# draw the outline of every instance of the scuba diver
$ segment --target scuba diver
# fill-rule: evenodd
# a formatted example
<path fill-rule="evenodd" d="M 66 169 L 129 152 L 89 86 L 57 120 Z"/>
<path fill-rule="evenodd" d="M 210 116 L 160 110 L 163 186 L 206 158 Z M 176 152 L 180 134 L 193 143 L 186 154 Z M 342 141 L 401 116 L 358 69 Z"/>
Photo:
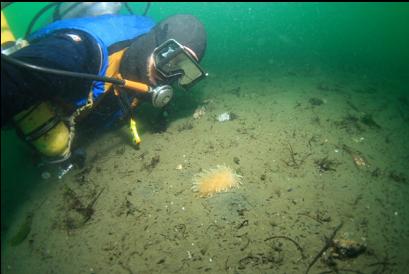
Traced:
<path fill-rule="evenodd" d="M 174 82 L 184 89 L 189 89 L 207 75 L 199 64 L 205 52 L 207 41 L 206 31 L 202 23 L 192 15 L 173 15 L 156 24 L 150 17 L 135 15 L 121 15 L 112 13 L 97 16 L 83 17 L 75 17 L 56 21 L 40 29 L 29 36 L 27 45 L 8 55 L 2 53 L 1 62 L 1 128 L 12 124 L 21 137 L 42 155 L 44 162 L 64 164 L 65 172 L 72 168 L 72 144 L 77 123 L 81 123 L 104 126 L 117 120 L 129 119 L 134 143 L 138 145 L 141 141 L 137 131 L 134 114 L 135 109 L 141 102 L 148 102 L 159 109 L 165 107 L 172 98 Z"/>

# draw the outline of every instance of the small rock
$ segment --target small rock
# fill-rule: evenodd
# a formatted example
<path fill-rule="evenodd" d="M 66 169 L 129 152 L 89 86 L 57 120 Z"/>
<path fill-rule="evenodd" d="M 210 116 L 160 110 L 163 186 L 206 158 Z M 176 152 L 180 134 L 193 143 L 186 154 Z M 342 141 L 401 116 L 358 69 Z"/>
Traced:
<path fill-rule="evenodd" d="M 194 120 L 195 119 L 199 119 L 203 116 L 205 115 L 206 111 L 206 107 L 204 106 L 199 106 L 195 111 L 193 115 Z"/>
<path fill-rule="evenodd" d="M 324 102 L 324 101 L 318 98 L 313 97 L 315 98 L 310 98 L 309 101 L 310 104 L 314 106 L 318 106 L 323 104 Z"/>
<path fill-rule="evenodd" d="M 44 171 L 41 175 L 42 179 L 46 180 L 51 178 L 51 176 L 50 172 L 45 171 L 45 173 Z"/>
<path fill-rule="evenodd" d="M 225 112 L 223 113 L 218 116 L 217 117 L 217 121 L 221 122 L 230 121 L 231 117 L 230 118 L 230 114 L 229 112 Z"/>

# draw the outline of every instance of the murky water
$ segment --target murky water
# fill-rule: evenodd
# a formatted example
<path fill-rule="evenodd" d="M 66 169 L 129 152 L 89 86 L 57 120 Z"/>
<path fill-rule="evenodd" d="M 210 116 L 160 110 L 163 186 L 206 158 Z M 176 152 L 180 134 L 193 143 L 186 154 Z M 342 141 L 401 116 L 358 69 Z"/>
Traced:
<path fill-rule="evenodd" d="M 136 111 L 143 145 L 137 151 L 130 146 L 127 127 L 92 137 L 82 136 L 88 156 L 84 168 L 71 171 L 62 180 L 41 178 L 42 169 L 33 166 L 30 148 L 19 140 L 13 131 L 2 130 L 2 273 L 307 273 L 404 273 L 409 265 L 406 250 L 409 244 L 409 209 L 406 200 L 409 193 L 409 92 L 407 82 L 409 75 L 409 5 L 405 3 L 161 3 L 152 3 L 148 14 L 158 21 L 174 13 L 188 13 L 198 16 L 206 27 L 208 35 L 207 51 L 202 64 L 210 76 L 187 93 L 178 89 L 166 117 L 158 124 L 159 111 L 147 105 Z M 238 188 L 206 198 L 200 197 L 191 190 L 195 174 L 225 164 L 242 176 L 243 184 Z M 6 9 L 6 16 L 17 37 L 23 36 L 34 14 L 47 4 L 40 3 L 16 3 Z M 35 25 L 35 29 L 49 22 L 51 14 L 45 14 Z M 232 120 L 220 122 L 215 118 L 226 112 L 234 115 Z M 132 10 L 141 13 L 146 6 L 141 3 L 130 3 Z M 202 110 L 200 117 L 193 117 L 196 110 Z M 345 249 L 355 254 L 343 257 Z M 348 245 L 346 249 L 339 248 L 339 242 Z"/>

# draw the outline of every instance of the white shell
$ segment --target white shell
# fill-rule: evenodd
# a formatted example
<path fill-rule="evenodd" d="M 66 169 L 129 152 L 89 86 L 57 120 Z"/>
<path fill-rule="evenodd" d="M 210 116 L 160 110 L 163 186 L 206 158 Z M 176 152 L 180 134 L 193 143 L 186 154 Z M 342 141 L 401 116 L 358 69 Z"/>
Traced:
<path fill-rule="evenodd" d="M 230 114 L 229 112 L 225 112 L 223 113 L 218 116 L 217 115 L 217 119 L 219 122 L 223 122 L 228 121 L 232 118 L 230 118 Z"/>

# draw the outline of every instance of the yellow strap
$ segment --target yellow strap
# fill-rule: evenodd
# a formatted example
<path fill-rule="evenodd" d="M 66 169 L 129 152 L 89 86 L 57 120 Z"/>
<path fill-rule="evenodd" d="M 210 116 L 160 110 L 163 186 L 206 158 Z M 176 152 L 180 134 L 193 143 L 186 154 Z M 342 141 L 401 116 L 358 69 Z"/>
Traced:
<path fill-rule="evenodd" d="M 136 125 L 136 121 L 132 118 L 130 120 L 130 127 L 133 139 L 133 140 L 137 146 L 138 145 L 141 143 L 141 139 L 138 133 Z"/>
<path fill-rule="evenodd" d="M 105 76 L 110 77 L 116 77 L 119 72 L 120 65 L 123 55 L 127 48 L 125 48 L 121 50 L 112 54 L 108 57 L 108 66 L 106 70 Z M 105 91 L 107 91 L 111 88 L 112 84 L 113 83 L 110 83 L 106 82 L 104 88 Z"/>

